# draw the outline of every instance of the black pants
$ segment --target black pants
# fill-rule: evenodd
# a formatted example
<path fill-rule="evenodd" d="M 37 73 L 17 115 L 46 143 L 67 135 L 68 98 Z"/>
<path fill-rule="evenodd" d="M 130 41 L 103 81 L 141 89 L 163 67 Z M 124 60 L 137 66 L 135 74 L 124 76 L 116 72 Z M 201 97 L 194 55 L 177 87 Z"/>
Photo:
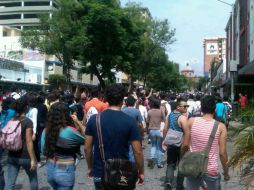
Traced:
<path fill-rule="evenodd" d="M 104 188 L 102 182 L 94 182 L 95 188 L 95 190 L 122 190 L 120 189 L 112 189 Z M 133 188 L 132 190 L 134 190 Z M 130 190 L 131 190 L 131 189 L 130 188 Z"/>
<path fill-rule="evenodd" d="M 173 188 L 174 176 L 174 172 L 177 168 L 179 163 L 180 157 L 180 147 L 172 146 L 169 145 L 167 149 L 167 168 L 166 172 L 165 185 L 169 183 Z M 177 173 L 177 183 L 176 190 L 182 190 L 185 188 L 183 187 L 184 177 L 180 175 Z"/>
<path fill-rule="evenodd" d="M 40 156 L 41 154 L 41 138 L 44 128 L 42 127 L 38 127 L 37 130 L 36 136 L 36 140 L 34 142 L 34 149 L 36 158 L 39 163 L 41 160 Z"/>

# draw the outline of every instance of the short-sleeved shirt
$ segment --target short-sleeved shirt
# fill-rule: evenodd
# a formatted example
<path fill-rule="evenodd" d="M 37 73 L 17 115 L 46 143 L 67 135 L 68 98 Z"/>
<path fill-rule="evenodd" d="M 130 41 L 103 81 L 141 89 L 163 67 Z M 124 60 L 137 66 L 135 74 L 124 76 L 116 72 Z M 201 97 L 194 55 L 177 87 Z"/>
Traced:
<path fill-rule="evenodd" d="M 22 141 L 22 149 L 18 151 L 9 151 L 9 152 L 8 156 L 17 158 L 30 159 L 30 157 L 28 153 L 26 142 L 26 129 L 30 128 L 33 129 L 33 122 L 28 118 L 24 118 L 21 122 L 21 127 L 22 127 L 21 131 Z"/>
<path fill-rule="evenodd" d="M 124 107 L 122 110 L 122 111 L 131 117 L 135 119 L 135 121 L 139 124 L 141 124 L 143 120 L 141 113 L 142 112 L 138 111 L 140 110 L 133 107 Z"/>
<path fill-rule="evenodd" d="M 224 118 L 223 119 L 225 122 L 226 120 L 227 106 L 225 104 L 221 103 L 217 103 L 216 106 L 216 117 L 220 118 Z"/>
<path fill-rule="evenodd" d="M 121 111 L 108 109 L 101 113 L 100 119 L 101 123 L 102 135 L 104 147 L 105 156 L 105 160 L 114 158 L 129 159 L 129 142 L 137 140 L 140 141 L 141 139 L 137 125 L 137 122 L 132 118 L 126 114 Z M 96 126 L 96 115 L 93 115 L 88 122 L 86 129 L 85 134 L 93 137 L 94 152 L 93 159 L 93 173 L 94 177 L 98 177 L 98 178 L 102 177 L 103 170 L 103 166 L 101 157 L 99 149 L 99 145 Z"/>
<path fill-rule="evenodd" d="M 161 122 L 165 122 L 165 113 L 160 109 L 152 109 L 148 111 L 148 116 L 147 121 L 149 124 L 149 125 L 148 129 L 153 130 L 160 130 L 160 128 Z"/>
<path fill-rule="evenodd" d="M 97 98 L 94 98 L 92 99 L 85 104 L 85 112 L 86 114 L 91 107 L 95 107 L 99 113 L 100 112 L 101 112 L 105 110 L 105 108 L 106 110 L 108 106 L 107 103 L 105 103 L 101 101 Z"/>

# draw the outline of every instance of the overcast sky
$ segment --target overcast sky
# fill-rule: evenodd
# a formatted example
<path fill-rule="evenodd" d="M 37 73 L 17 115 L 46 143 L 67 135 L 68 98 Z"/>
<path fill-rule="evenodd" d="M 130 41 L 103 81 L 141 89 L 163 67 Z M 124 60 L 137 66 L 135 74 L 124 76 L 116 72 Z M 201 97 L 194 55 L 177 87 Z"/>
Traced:
<path fill-rule="evenodd" d="M 195 71 L 195 75 L 203 75 L 203 39 L 206 37 L 222 37 L 226 36 L 225 29 L 227 23 L 232 9 L 229 5 L 224 4 L 216 0 L 121 0 L 122 5 L 125 5 L 129 1 L 133 2 L 142 3 L 142 6 L 149 8 L 151 13 L 154 18 L 163 19 L 168 19 L 170 23 L 172 28 L 176 28 L 176 41 L 170 48 L 168 52 L 169 58 L 174 61 L 180 64 L 180 69 L 182 69 L 186 64 L 187 61 L 190 65 Z M 231 4 L 235 2 L 235 0 L 224 0 Z"/>

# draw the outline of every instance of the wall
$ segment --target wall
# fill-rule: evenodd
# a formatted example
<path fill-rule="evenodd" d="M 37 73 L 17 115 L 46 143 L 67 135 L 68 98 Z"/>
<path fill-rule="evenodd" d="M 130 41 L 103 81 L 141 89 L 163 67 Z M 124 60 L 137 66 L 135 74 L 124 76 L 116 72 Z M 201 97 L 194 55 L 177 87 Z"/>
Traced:
<path fill-rule="evenodd" d="M 249 52 L 250 50 L 249 54 L 250 56 L 249 59 L 250 57 L 250 62 L 254 61 L 254 0 L 250 0 L 249 13 L 249 35 L 250 33 L 249 40 L 249 46 L 250 44 Z"/>

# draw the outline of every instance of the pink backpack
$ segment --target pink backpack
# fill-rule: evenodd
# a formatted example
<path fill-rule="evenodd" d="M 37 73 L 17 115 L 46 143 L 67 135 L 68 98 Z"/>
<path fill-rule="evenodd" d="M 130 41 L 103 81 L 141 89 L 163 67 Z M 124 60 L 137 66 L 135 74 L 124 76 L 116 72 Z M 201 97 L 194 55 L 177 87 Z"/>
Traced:
<path fill-rule="evenodd" d="M 0 132 L 0 146 L 2 146 L 2 148 L 11 151 L 17 151 L 22 149 L 22 137 L 21 132 L 22 130 L 21 121 L 17 120 L 10 120 L 6 125 Z"/>

